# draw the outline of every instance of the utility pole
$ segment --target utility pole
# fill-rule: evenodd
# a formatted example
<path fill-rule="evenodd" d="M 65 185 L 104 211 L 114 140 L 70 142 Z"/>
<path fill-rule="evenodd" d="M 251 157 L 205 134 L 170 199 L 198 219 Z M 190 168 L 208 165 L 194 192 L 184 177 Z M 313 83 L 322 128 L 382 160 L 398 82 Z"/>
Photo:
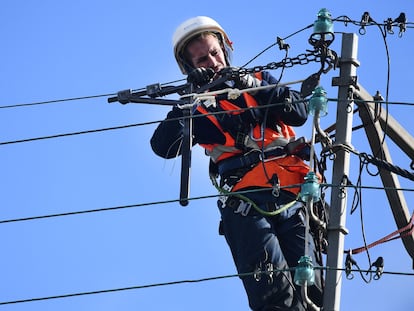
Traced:
<path fill-rule="evenodd" d="M 344 33 L 342 39 L 342 43 L 340 63 L 340 78 L 333 78 L 333 86 L 339 86 L 336 122 L 336 131 L 334 147 L 338 148 L 333 166 L 332 189 L 329 221 L 328 226 L 328 233 L 327 268 L 324 296 L 324 311 L 338 311 L 340 308 L 340 302 L 342 275 L 342 266 L 344 251 L 344 238 L 347 233 L 346 225 L 346 215 L 347 197 L 346 178 L 349 174 L 350 164 L 350 154 L 344 147 L 351 145 L 353 110 L 353 87 L 356 81 L 356 67 L 360 64 L 357 60 L 357 54 L 358 38 L 356 34 Z"/>

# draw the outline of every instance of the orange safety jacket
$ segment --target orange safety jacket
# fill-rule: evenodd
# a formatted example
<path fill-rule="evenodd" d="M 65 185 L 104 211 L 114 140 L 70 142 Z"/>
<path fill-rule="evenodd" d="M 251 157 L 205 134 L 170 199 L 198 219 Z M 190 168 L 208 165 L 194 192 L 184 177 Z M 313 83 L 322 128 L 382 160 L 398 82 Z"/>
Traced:
<path fill-rule="evenodd" d="M 270 188 L 275 185 L 269 180 L 276 173 L 281 187 L 299 184 L 303 183 L 305 175 L 309 172 L 309 166 L 305 164 L 301 158 L 295 155 L 289 155 L 287 154 L 280 157 L 272 158 L 266 160 L 260 164 L 255 166 L 241 177 L 240 181 L 231 190 L 235 191 L 252 187 L 266 187 Z M 267 151 L 277 147 L 284 146 L 289 142 L 295 140 L 295 133 L 292 127 L 286 124 L 282 121 L 277 121 L 278 126 L 278 130 L 268 127 L 262 129 L 263 123 L 252 124 L 248 134 L 245 138 L 244 143 L 245 150 Z M 206 115 L 206 117 L 222 134 L 225 138 L 225 144 L 207 144 L 199 143 L 205 150 L 213 162 L 218 164 L 223 160 L 242 155 L 244 151 L 237 146 L 236 139 L 231 133 L 225 130 L 216 116 L 211 114 L 206 105 L 198 105 L 196 109 L 198 113 Z M 225 99 L 221 99 L 216 103 L 221 110 L 225 111 L 229 114 L 236 115 L 241 114 L 240 107 Z M 259 107 L 256 99 L 246 91 L 242 95 L 247 107 L 250 108 Z M 296 194 L 300 191 L 300 187 L 284 189 Z M 259 79 L 261 75 L 256 75 Z M 260 136 L 264 132 L 264 137 Z"/>

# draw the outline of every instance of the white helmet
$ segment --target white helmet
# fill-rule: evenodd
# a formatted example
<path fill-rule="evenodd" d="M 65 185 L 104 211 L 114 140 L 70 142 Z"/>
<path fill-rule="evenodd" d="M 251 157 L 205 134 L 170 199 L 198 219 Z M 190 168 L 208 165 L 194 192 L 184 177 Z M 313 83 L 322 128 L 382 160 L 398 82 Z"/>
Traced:
<path fill-rule="evenodd" d="M 203 16 L 196 16 L 198 17 L 191 18 L 179 25 L 174 34 L 172 40 L 173 41 L 174 55 L 179 66 L 183 74 L 188 74 L 191 69 L 193 69 L 191 65 L 186 62 L 183 56 L 183 50 L 190 39 L 195 36 L 199 34 L 208 31 L 213 32 L 217 34 L 222 43 L 224 47 L 224 52 L 226 59 L 227 65 L 231 65 L 232 51 L 233 49 L 232 44 L 223 28 L 214 20 L 209 17 Z"/>

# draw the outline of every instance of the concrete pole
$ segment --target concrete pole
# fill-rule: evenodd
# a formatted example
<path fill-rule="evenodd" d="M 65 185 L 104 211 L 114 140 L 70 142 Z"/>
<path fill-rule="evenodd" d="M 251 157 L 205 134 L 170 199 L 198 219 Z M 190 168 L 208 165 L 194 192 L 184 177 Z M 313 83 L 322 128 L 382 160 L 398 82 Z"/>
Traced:
<path fill-rule="evenodd" d="M 333 170 L 330 213 L 328 227 L 328 236 L 327 267 L 324 297 L 324 311 L 336 311 L 340 310 L 341 285 L 343 272 L 338 270 L 343 268 L 344 246 L 344 238 L 347 233 L 346 225 L 347 187 L 342 188 L 338 186 L 343 183 L 344 176 L 349 176 L 350 160 L 350 153 L 340 148 L 336 155 L 333 166 Z M 357 54 L 358 37 L 354 34 L 349 34 L 345 33 L 342 38 L 342 46 L 340 62 L 340 77 L 333 80 L 333 85 L 339 86 L 338 95 L 336 126 L 336 131 L 334 147 L 344 145 L 351 146 L 352 125 L 353 113 L 353 102 L 350 101 L 350 96 L 353 92 L 353 85 L 355 81 L 356 73 L 356 69 L 358 62 L 356 58 Z"/>

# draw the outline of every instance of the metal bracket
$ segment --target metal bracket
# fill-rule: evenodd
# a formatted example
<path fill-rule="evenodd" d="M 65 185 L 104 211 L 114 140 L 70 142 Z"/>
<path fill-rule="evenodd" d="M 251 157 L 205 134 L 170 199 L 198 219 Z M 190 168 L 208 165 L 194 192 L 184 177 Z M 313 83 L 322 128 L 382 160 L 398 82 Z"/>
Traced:
<path fill-rule="evenodd" d="M 336 227 L 332 226 L 328 226 L 327 230 L 330 231 L 338 231 L 345 235 L 348 235 L 349 234 L 349 230 L 344 226 L 340 226 Z"/>
<path fill-rule="evenodd" d="M 358 89 L 357 76 L 349 76 L 344 78 L 338 77 L 333 77 L 332 80 L 332 86 L 352 86 Z"/>
<path fill-rule="evenodd" d="M 340 58 L 338 64 L 339 62 L 338 66 L 341 66 L 343 64 L 350 64 L 355 66 L 358 67 L 360 66 L 360 62 L 357 59 L 353 58 Z"/>

